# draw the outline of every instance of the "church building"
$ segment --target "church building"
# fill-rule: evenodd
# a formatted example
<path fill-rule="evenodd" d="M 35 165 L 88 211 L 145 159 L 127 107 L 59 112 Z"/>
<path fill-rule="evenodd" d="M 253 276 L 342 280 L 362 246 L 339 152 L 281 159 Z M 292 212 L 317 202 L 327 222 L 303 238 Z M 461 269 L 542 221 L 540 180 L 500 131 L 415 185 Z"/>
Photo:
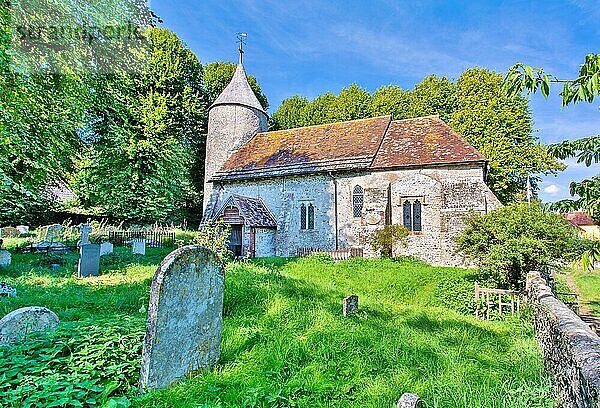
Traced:
<path fill-rule="evenodd" d="M 464 227 L 464 217 L 471 211 L 485 213 L 502 205 L 485 183 L 487 159 L 436 115 L 395 121 L 390 115 L 357 120 L 276 131 L 267 131 L 268 116 L 249 86 L 244 68 L 240 62 L 231 81 L 210 108 L 207 140 L 204 191 L 204 221 L 222 219 L 232 227 L 231 246 L 238 256 L 294 256 L 299 249 L 311 248 L 325 250 L 361 248 L 366 256 L 377 256 L 370 244 L 374 232 L 389 224 L 405 226 L 410 233 L 406 245 L 398 245 L 393 255 L 412 255 L 434 265 L 461 266 L 465 261 L 455 250 L 454 238 Z"/>

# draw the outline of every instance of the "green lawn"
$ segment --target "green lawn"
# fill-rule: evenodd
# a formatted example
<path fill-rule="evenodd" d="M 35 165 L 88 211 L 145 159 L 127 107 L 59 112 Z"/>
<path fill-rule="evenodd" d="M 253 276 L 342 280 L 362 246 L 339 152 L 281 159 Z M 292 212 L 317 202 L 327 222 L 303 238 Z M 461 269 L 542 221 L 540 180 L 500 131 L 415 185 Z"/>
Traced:
<path fill-rule="evenodd" d="M 149 287 L 156 266 L 168 251 L 149 248 L 147 257 L 131 257 L 128 250 L 120 247 L 114 255 L 103 259 L 103 277 L 82 280 L 73 277 L 77 255 L 68 255 L 62 268 L 52 272 L 45 264 L 56 261 L 33 255 L 14 255 L 12 267 L 0 271 L 0 280 L 5 280 L 18 289 L 19 297 L 0 300 L 0 315 L 27 305 L 44 305 L 58 313 L 62 323 L 55 333 L 30 337 L 22 346 L 0 349 L 0 393 L 6 406 L 69 406 L 78 400 L 84 405 L 163 407 L 391 407 L 403 392 L 417 392 L 429 407 L 551 407 L 550 384 L 543 367 L 531 324 L 524 320 L 480 321 L 471 317 L 473 271 L 453 268 L 435 268 L 416 261 L 365 260 L 359 259 L 336 263 L 320 256 L 301 259 L 267 259 L 229 264 L 227 270 L 221 359 L 213 371 L 196 376 L 168 389 L 139 397 L 136 390 Z M 361 312 L 355 319 L 341 317 L 341 298 L 352 293 L 359 295 Z"/>
<path fill-rule="evenodd" d="M 574 269 L 570 271 L 570 275 L 575 282 L 579 291 L 581 304 L 591 309 L 596 316 L 600 317 L 600 269 L 596 269 L 592 271 L 585 271 L 578 269 Z"/>

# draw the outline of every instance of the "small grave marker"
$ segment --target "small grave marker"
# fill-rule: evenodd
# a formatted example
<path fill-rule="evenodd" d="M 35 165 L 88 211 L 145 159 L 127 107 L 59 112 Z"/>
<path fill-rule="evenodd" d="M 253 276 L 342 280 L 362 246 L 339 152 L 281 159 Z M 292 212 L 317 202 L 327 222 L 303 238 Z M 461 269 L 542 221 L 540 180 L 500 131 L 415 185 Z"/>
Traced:
<path fill-rule="evenodd" d="M 397 408 L 416 408 L 421 407 L 421 400 L 418 395 L 411 393 L 404 393 L 399 400 L 397 404 Z"/>
<path fill-rule="evenodd" d="M 61 235 L 64 229 L 63 225 L 58 224 L 54 224 L 46 227 L 42 239 L 42 241 L 52 242 L 59 238 L 60 238 Z"/>
<path fill-rule="evenodd" d="M 16 297 L 17 293 L 16 289 L 7 283 L 3 281 L 4 282 L 0 282 L 0 297 Z"/>
<path fill-rule="evenodd" d="M 143 347 L 140 386 L 142 390 L 163 388 L 194 371 L 211 368 L 219 358 L 221 337 L 224 282 L 224 267 L 213 252 L 205 248 L 197 246 L 185 246 L 172 252 L 162 261 L 155 274 L 151 286 L 147 326 Z"/>
<path fill-rule="evenodd" d="M 54 329 L 58 326 L 59 320 L 55 313 L 48 309 L 43 307 L 24 307 L 11 312 L 0 320 L 0 345 L 5 345 L 14 343 L 23 340 L 29 333 Z"/>
<path fill-rule="evenodd" d="M 145 255 L 146 245 L 146 240 L 144 239 L 134 239 L 132 242 L 132 253 L 135 254 L 140 254 Z"/>
<path fill-rule="evenodd" d="M 106 255 L 108 254 L 112 254 L 113 252 L 114 247 L 112 243 L 108 242 L 102 242 L 100 245 L 100 256 Z"/>
<path fill-rule="evenodd" d="M 20 225 L 16 227 L 16 228 L 21 235 L 30 233 L 29 232 L 29 226 Z"/>
<path fill-rule="evenodd" d="M 80 256 L 78 264 L 78 277 L 99 276 L 100 252 L 100 245 L 96 244 L 88 244 L 80 247 Z"/>
<path fill-rule="evenodd" d="M 343 315 L 346 316 L 353 316 L 358 314 L 358 300 L 359 300 L 357 295 L 351 295 L 345 298 L 344 297 L 343 306 Z"/>
<path fill-rule="evenodd" d="M 0 267 L 6 266 L 10 266 L 11 264 L 11 254 L 9 251 L 5 250 L 0 250 Z"/>

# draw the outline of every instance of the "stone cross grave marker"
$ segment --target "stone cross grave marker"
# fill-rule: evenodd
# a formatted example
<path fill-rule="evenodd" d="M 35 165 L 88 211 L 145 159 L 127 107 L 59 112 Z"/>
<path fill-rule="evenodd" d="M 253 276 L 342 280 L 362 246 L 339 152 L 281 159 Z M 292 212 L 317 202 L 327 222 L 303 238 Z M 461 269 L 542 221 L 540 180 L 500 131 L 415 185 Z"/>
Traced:
<path fill-rule="evenodd" d="M 106 255 L 108 254 L 112 254 L 113 252 L 114 247 L 112 243 L 108 242 L 102 242 L 100 245 L 100 256 Z"/>
<path fill-rule="evenodd" d="M 81 225 L 78 230 L 81 234 L 81 237 L 78 243 L 78 246 L 82 246 L 85 245 L 90 244 L 89 235 L 92 231 L 92 229 L 89 225 L 89 224 L 86 223 Z"/>
<path fill-rule="evenodd" d="M 343 315 L 346 316 L 353 316 L 358 314 L 358 300 L 359 300 L 357 295 L 351 295 L 343 299 Z"/>
<path fill-rule="evenodd" d="M 78 277 L 99 276 L 100 252 L 100 244 L 88 244 L 80 246 L 80 257 L 78 263 Z"/>
<path fill-rule="evenodd" d="M 0 320 L 0 345 L 5 345 L 14 343 L 23 340 L 29 333 L 54 329 L 59 324 L 59 320 L 55 313 L 48 309 L 43 307 L 24 307 L 11 312 Z"/>
<path fill-rule="evenodd" d="M 142 239 L 134 239 L 132 242 L 132 253 L 135 254 L 140 254 L 145 255 L 146 246 L 146 242 L 145 239 L 141 238 Z"/>
<path fill-rule="evenodd" d="M 172 252 L 162 261 L 155 274 L 151 286 L 147 325 L 142 354 L 140 389 L 146 390 L 163 388 L 192 372 L 211 368 L 219 358 L 221 337 L 224 282 L 224 267 L 213 252 L 203 247 L 195 246 L 185 246 Z"/>

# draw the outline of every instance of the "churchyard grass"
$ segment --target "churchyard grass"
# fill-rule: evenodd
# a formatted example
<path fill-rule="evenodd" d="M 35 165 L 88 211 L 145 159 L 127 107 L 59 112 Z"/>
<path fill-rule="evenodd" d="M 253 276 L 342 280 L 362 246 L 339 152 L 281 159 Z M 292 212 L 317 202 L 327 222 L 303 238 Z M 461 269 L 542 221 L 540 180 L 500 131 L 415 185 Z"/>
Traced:
<path fill-rule="evenodd" d="M 596 316 L 600 317 L 600 269 L 597 268 L 591 271 L 587 271 L 580 269 L 573 269 L 570 271 L 570 275 L 577 286 L 579 292 L 581 304 L 591 309 Z"/>
<path fill-rule="evenodd" d="M 199 407 L 391 407 L 403 392 L 417 392 L 430 407 L 551 407 L 551 383 L 544 370 L 532 327 L 526 317 L 487 321 L 476 320 L 471 314 L 474 274 L 472 270 L 431 267 L 415 260 L 373 260 L 357 259 L 336 263 L 321 255 L 299 259 L 263 259 L 230 263 L 226 271 L 222 356 L 214 370 L 187 380 L 168 389 L 139 397 L 137 386 L 150 283 L 157 264 L 170 250 L 148 248 L 146 256 L 132 256 L 129 249 L 116 247 L 115 254 L 103 257 L 100 278 L 75 279 L 77 254 L 62 256 L 63 266 L 54 271 L 48 267 L 51 260 L 39 255 L 15 254 L 10 268 L 0 269 L 0 278 L 18 289 L 18 297 L 0 299 L 0 315 L 22 306 L 43 305 L 58 313 L 62 324 L 55 333 L 32 336 L 21 345 L 0 350 L 0 392 L 5 406 L 73 406 L 77 400 L 82 406 Z M 355 317 L 342 317 L 342 299 L 349 294 L 359 295 L 359 314 Z"/>

